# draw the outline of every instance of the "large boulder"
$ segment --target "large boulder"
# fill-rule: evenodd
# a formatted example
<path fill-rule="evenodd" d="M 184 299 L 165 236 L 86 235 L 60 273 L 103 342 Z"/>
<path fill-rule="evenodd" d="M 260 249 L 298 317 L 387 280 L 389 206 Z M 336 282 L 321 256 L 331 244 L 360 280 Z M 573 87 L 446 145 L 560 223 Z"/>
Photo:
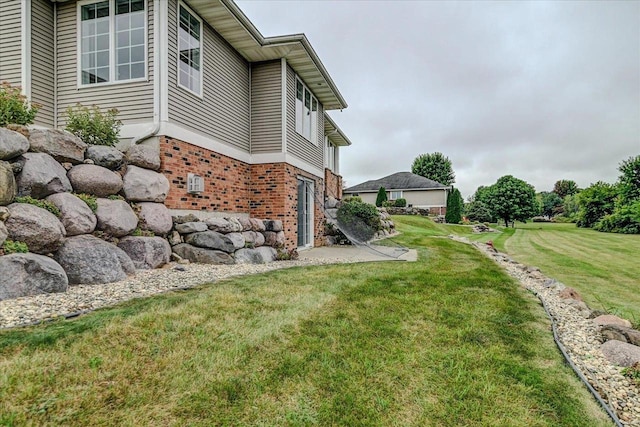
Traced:
<path fill-rule="evenodd" d="M 133 210 L 127 202 L 123 200 L 112 200 L 99 198 L 97 201 L 98 208 L 96 212 L 97 222 L 97 229 L 115 237 L 121 237 L 129 234 L 137 228 L 138 224 L 138 218 Z"/>
<path fill-rule="evenodd" d="M 133 262 L 123 250 L 110 243 L 90 235 L 81 235 L 65 239 L 64 243 L 55 255 L 55 260 L 60 264 L 67 274 L 70 284 L 88 284 L 109 283 L 124 280 L 128 274 L 132 274 L 136 271 Z"/>
<path fill-rule="evenodd" d="M 60 192 L 68 192 L 72 191 L 72 187 L 67 177 L 65 169 L 52 157 L 48 154 L 44 153 L 24 153 L 22 157 L 24 164 L 21 171 L 16 178 L 18 189 L 18 196 L 31 196 L 35 198 L 44 198 L 49 195 Z"/>
<path fill-rule="evenodd" d="M 246 243 L 245 239 L 242 233 L 236 232 L 232 233 L 229 233 L 225 235 L 232 243 L 233 244 L 235 249 L 240 249 L 245 247 L 245 243 Z"/>
<path fill-rule="evenodd" d="M 100 197 L 105 197 L 116 194 L 123 188 L 123 182 L 122 178 L 119 174 L 101 166 L 86 164 L 81 164 L 74 167 L 66 174 L 75 192 L 90 194 Z"/>
<path fill-rule="evenodd" d="M 241 231 L 241 227 L 239 230 L 238 227 L 239 223 L 232 222 L 227 219 L 223 218 L 209 218 L 205 220 L 205 222 L 210 230 L 215 232 L 224 233 L 229 233 L 234 232 Z"/>
<path fill-rule="evenodd" d="M 139 208 L 138 215 L 141 221 L 141 229 L 152 231 L 154 234 L 165 235 L 170 231 L 173 226 L 171 214 L 166 206 L 161 203 L 145 202 L 141 202 L 136 204 Z"/>
<path fill-rule="evenodd" d="M 616 340 L 610 340 L 601 345 L 601 349 L 604 356 L 607 360 L 616 365 L 623 367 L 628 367 L 640 362 L 640 347 Z"/>
<path fill-rule="evenodd" d="M 265 247 L 262 247 L 254 249 L 246 248 L 238 250 L 234 255 L 237 264 L 262 264 L 272 262 L 274 261 L 277 254 L 273 248 Z"/>
<path fill-rule="evenodd" d="M 44 209 L 31 204 L 21 203 L 15 203 L 8 206 L 10 216 L 5 223 L 11 240 L 23 242 L 27 244 L 30 252 L 41 254 L 45 254 L 56 251 L 62 243 L 62 239 L 66 236 L 65 228 L 55 215 Z"/>
<path fill-rule="evenodd" d="M 276 232 L 283 231 L 283 224 L 281 220 L 265 220 L 264 222 L 265 226 L 265 230 L 268 231 Z"/>
<path fill-rule="evenodd" d="M 601 333 L 605 341 L 614 340 L 625 342 L 638 346 L 640 346 L 640 331 L 622 326 L 616 325 L 606 325 L 601 328 Z"/>
<path fill-rule="evenodd" d="M 159 147 L 149 146 L 151 145 L 133 145 L 127 150 L 126 159 L 128 164 L 156 171 L 160 168 L 161 163 L 160 158 Z"/>
<path fill-rule="evenodd" d="M 604 315 L 600 315 L 593 319 L 593 323 L 597 326 L 617 325 L 629 328 L 633 325 L 627 320 L 614 315 L 606 314 Z"/>
<path fill-rule="evenodd" d="M 4 223 L 5 222 L 0 221 L 0 246 L 2 246 L 2 245 L 8 237 L 8 231 Z"/>
<path fill-rule="evenodd" d="M 136 166 L 131 165 L 127 167 L 126 173 L 124 176 L 124 184 L 123 188 L 125 196 L 128 200 L 133 201 L 164 202 L 169 191 L 169 182 L 165 176 L 161 174 L 148 169 L 141 168 Z"/>
<path fill-rule="evenodd" d="M 42 130 L 38 129 L 30 130 L 29 144 L 30 142 L 30 151 L 35 152 L 46 153 L 50 155 L 59 162 L 69 162 L 75 164 L 82 163 L 85 158 L 84 154 L 87 146 L 80 138 L 70 133 L 56 129 L 48 129 Z"/>
<path fill-rule="evenodd" d="M 90 145 L 85 152 L 85 158 L 93 161 L 95 165 L 104 167 L 114 171 L 118 169 L 124 164 L 124 154 L 119 150 L 113 147 L 97 145 Z"/>
<path fill-rule="evenodd" d="M 64 226 L 68 237 L 83 234 L 88 234 L 94 231 L 97 224 L 97 219 L 94 213 L 85 202 L 74 195 L 70 193 L 56 193 L 47 197 L 46 200 L 54 204 L 61 211 L 60 220 Z"/>
<path fill-rule="evenodd" d="M 264 245 L 274 247 L 283 247 L 285 243 L 285 236 L 283 231 L 273 232 L 275 231 L 264 231 L 265 240 Z"/>
<path fill-rule="evenodd" d="M 260 232 L 265 231 L 265 226 L 264 221 L 259 219 L 253 218 L 250 219 L 250 220 L 252 227 L 252 231 Z"/>
<path fill-rule="evenodd" d="M 254 249 L 260 254 L 260 255 L 264 263 L 267 263 L 275 261 L 277 256 L 277 252 L 274 248 L 266 246 L 262 246 Z"/>
<path fill-rule="evenodd" d="M 128 254 L 137 269 L 152 269 L 160 267 L 169 262 L 172 251 L 168 241 L 160 237 L 147 237 L 129 236 L 119 240 L 118 247 Z"/>
<path fill-rule="evenodd" d="M 186 243 L 182 243 L 172 247 L 173 252 L 182 258 L 187 259 L 191 262 L 209 264 L 234 264 L 235 262 L 234 258 L 226 252 L 221 251 L 196 247 Z"/>
<path fill-rule="evenodd" d="M 17 190 L 16 182 L 11 164 L 7 162 L 0 160 L 0 206 L 7 205 L 12 202 L 16 194 Z"/>
<path fill-rule="evenodd" d="M 0 257 L 0 300 L 9 299 L 38 294 L 58 292 L 66 292 L 68 285 L 68 280 L 64 270 L 60 265 L 50 258 L 45 256 L 31 253 L 17 253 Z"/>
<path fill-rule="evenodd" d="M 203 232 L 198 232 L 189 234 L 185 236 L 185 242 L 194 246 L 200 247 L 202 248 L 220 250 L 229 253 L 233 253 L 235 249 L 233 242 L 224 235 L 214 231 L 205 231 Z"/>
<path fill-rule="evenodd" d="M 21 155 L 29 150 L 29 141 L 25 136 L 20 133 L 4 128 L 0 128 L 0 160 L 9 160 Z"/>
<path fill-rule="evenodd" d="M 261 246 L 265 244 L 265 237 L 262 233 L 254 231 L 246 231 L 242 233 L 242 234 L 245 239 L 246 246 L 247 245 L 257 247 Z"/>
<path fill-rule="evenodd" d="M 188 222 L 175 225 L 175 228 L 179 233 L 184 234 L 207 231 L 208 227 L 206 223 L 197 221 L 192 222 Z"/>
<path fill-rule="evenodd" d="M 247 231 L 251 230 L 252 226 L 250 218 L 246 217 L 239 217 L 238 220 L 239 222 L 242 226 L 242 231 Z"/>

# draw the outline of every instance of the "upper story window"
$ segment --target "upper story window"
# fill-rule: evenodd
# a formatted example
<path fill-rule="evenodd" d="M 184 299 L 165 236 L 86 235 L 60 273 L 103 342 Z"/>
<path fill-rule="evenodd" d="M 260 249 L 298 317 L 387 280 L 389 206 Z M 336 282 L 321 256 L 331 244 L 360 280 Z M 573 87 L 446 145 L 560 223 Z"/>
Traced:
<path fill-rule="evenodd" d="M 296 132 L 304 137 L 311 142 L 317 145 L 318 104 L 318 102 L 309 89 L 296 77 L 296 109 L 295 113 L 296 121 Z"/>
<path fill-rule="evenodd" d="M 103 1 L 79 2 L 80 40 L 79 44 L 80 54 L 80 73 L 79 80 L 80 85 L 90 85 L 104 83 L 146 79 L 146 36 L 146 15 L 145 0 L 103 0 Z"/>
<path fill-rule="evenodd" d="M 178 85 L 200 96 L 202 95 L 202 21 L 184 5 L 180 3 L 179 8 L 178 39 L 178 49 L 179 53 L 178 66 Z"/>
<path fill-rule="evenodd" d="M 336 173 L 337 160 L 336 162 L 337 148 L 333 144 L 327 137 L 326 140 L 325 154 L 326 158 L 326 167 L 332 171 Z"/>

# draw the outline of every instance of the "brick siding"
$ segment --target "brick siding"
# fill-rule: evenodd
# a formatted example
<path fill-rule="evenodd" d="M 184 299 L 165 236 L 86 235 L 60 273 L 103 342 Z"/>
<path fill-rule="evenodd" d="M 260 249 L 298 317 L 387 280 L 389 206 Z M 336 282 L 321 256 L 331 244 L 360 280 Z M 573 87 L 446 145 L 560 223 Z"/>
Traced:
<path fill-rule="evenodd" d="M 343 185 L 341 176 L 334 173 L 328 168 L 325 171 L 325 197 L 331 196 L 339 200 L 342 199 L 342 189 Z"/>

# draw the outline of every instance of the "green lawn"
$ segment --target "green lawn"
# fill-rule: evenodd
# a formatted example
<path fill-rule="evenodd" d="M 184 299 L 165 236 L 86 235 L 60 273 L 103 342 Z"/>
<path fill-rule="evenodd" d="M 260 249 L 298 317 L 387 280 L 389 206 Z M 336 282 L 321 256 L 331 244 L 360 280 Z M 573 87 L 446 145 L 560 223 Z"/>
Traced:
<path fill-rule="evenodd" d="M 190 290 L 127 303 L 78 318 L 47 325 L 0 332 L 0 425 L 95 425 L 374 426 L 601 426 L 612 425 L 563 361 L 552 340 L 549 324 L 536 299 L 511 280 L 498 266 L 470 246 L 434 236 L 441 233 L 423 219 L 396 220 L 403 233 L 398 242 L 418 249 L 420 258 L 416 263 L 388 262 L 299 268 L 231 279 Z"/>

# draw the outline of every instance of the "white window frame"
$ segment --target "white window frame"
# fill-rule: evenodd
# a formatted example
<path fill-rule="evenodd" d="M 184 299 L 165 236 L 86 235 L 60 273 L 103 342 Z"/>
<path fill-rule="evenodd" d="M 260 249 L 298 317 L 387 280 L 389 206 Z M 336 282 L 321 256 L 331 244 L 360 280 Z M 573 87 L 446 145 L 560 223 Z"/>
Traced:
<path fill-rule="evenodd" d="M 335 173 L 336 171 L 336 163 L 337 165 L 336 158 L 337 146 L 330 141 L 328 137 L 324 137 L 326 142 L 325 147 L 326 168 L 330 170 Z"/>
<path fill-rule="evenodd" d="M 76 37 L 77 86 L 79 89 L 84 88 L 90 88 L 102 86 L 114 85 L 148 81 L 149 56 L 148 49 L 148 22 L 149 18 L 148 11 L 148 0 L 143 0 L 144 6 L 144 76 L 132 79 L 122 80 L 115 80 L 117 72 L 116 55 L 116 47 L 115 38 L 117 37 L 116 30 L 116 0 L 82 0 L 77 3 L 76 30 Z M 109 81 L 97 83 L 82 83 L 82 6 L 103 2 L 104 1 L 109 1 Z"/>
<path fill-rule="evenodd" d="M 318 113 L 320 109 L 320 103 L 309 88 L 304 83 L 296 74 L 294 91 L 295 103 L 295 118 L 296 132 L 315 145 L 318 146 Z M 302 100 L 298 99 L 298 84 L 302 84 Z M 307 93 L 310 98 L 308 112 L 305 103 Z M 308 117 L 308 123 L 304 118 Z M 316 109 L 312 110 L 315 104 Z"/>
<path fill-rule="evenodd" d="M 390 191 L 389 194 L 389 200 L 397 200 L 403 198 L 403 191 Z M 398 196 L 399 194 L 399 197 L 394 197 L 394 195 Z"/>
<path fill-rule="evenodd" d="M 177 86 L 190 93 L 202 99 L 203 95 L 204 55 L 203 21 L 198 14 L 197 14 L 188 6 L 180 0 L 177 5 L 176 16 L 176 63 L 176 82 Z M 200 57 L 199 55 L 200 62 L 199 91 L 195 91 L 188 87 L 181 84 L 180 81 L 180 41 L 179 37 L 180 27 L 180 8 L 182 7 L 199 22 L 200 26 Z"/>

